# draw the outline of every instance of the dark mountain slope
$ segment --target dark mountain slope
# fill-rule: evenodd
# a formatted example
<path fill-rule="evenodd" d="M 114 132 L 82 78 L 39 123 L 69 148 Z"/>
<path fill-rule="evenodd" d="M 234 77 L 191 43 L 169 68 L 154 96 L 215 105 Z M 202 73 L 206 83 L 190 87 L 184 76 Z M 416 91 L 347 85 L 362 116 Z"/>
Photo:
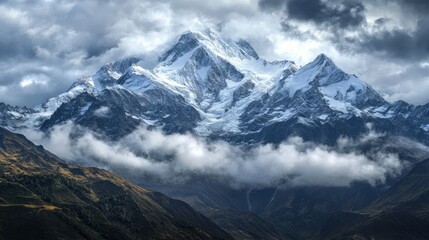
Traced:
<path fill-rule="evenodd" d="M 429 159 L 418 164 L 412 171 L 393 187 L 389 190 L 374 203 L 369 207 L 357 212 L 349 212 L 339 213 L 335 215 L 330 219 L 316 238 L 317 239 L 373 239 L 380 240 L 387 239 L 391 240 L 400 239 L 428 239 L 429 231 Z"/>
<path fill-rule="evenodd" d="M 40 146 L 36 146 L 21 135 L 14 134 L 4 129 L 0 129 L 0 239 L 178 239 L 230 239 L 233 238 L 215 224 L 183 202 L 171 199 L 161 194 L 134 185 L 106 171 L 95 168 L 87 168 L 69 165 Z"/>
<path fill-rule="evenodd" d="M 256 240 L 260 239 L 273 240 L 285 240 L 290 239 L 289 234 L 285 229 L 275 225 L 265 220 L 256 214 L 252 212 L 246 211 L 242 211 L 227 209 L 204 208 L 204 209 L 199 210 L 211 219 L 217 224 L 227 231 L 237 239 L 241 239 Z"/>

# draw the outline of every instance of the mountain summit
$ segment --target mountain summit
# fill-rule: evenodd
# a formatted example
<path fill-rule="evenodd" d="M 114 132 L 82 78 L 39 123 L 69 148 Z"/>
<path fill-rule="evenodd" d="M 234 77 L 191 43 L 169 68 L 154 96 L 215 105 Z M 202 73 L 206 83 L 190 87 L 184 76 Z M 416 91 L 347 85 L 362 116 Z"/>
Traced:
<path fill-rule="evenodd" d="M 230 141 L 279 142 L 294 134 L 316 141 L 329 142 L 341 135 L 357 136 L 366 130 L 366 124 L 371 122 L 376 129 L 423 140 L 429 142 L 429 119 L 427 107 L 405 104 L 389 103 L 369 85 L 354 75 L 345 73 L 326 55 L 321 54 L 312 62 L 300 68 L 291 61 L 286 60 L 270 62 L 260 57 L 248 42 L 223 38 L 213 31 L 208 29 L 200 32 L 187 32 L 180 36 L 167 51 L 161 53 L 156 65 L 149 70 L 138 64 L 143 60 L 135 57 L 126 58 L 106 65 L 93 75 L 79 80 L 66 92 L 48 100 L 34 109 L 3 108 L 2 121 L 3 125 L 10 129 L 25 127 L 46 129 L 69 120 L 104 133 L 113 138 L 120 137 L 128 133 L 142 123 L 161 128 L 167 133 L 180 132 L 192 132 L 202 136 L 210 136 Z M 322 132 L 329 132 L 333 135 L 327 139 Z M 103 114 L 99 114 L 101 108 L 105 110 Z"/>

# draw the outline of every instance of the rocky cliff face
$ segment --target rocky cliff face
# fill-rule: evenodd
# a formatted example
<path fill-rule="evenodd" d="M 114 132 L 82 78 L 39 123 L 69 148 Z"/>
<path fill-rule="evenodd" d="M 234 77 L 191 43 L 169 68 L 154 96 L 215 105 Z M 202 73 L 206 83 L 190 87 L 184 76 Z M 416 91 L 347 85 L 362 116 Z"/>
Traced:
<path fill-rule="evenodd" d="M 66 92 L 47 101 L 34 109 L 1 109 L 2 125 L 10 128 L 29 127 L 46 129 L 69 120 L 102 132 L 113 138 L 119 137 L 128 133 L 141 123 L 161 128 L 168 133 L 190 131 L 202 136 L 210 136 L 238 142 L 281 142 L 290 135 L 298 134 L 314 141 L 329 142 L 340 135 L 356 136 L 365 131 L 365 123 L 372 123 L 376 129 L 396 135 L 403 135 L 428 142 L 429 130 L 429 109 L 427 105 L 415 106 L 402 102 L 388 103 L 370 86 L 354 75 L 348 74 L 339 69 L 331 59 L 322 53 L 312 62 L 299 69 L 291 60 L 269 62 L 259 57 L 249 43 L 243 40 L 235 41 L 221 38 L 211 30 L 184 33 L 171 48 L 160 55 L 158 64 L 149 70 L 139 66 L 140 58 L 131 57 L 105 65 L 93 76 L 80 79 Z M 105 126 L 123 123 L 113 129 Z M 99 128 L 94 122 L 103 122 Z M 332 133 L 324 138 L 326 132 Z"/>

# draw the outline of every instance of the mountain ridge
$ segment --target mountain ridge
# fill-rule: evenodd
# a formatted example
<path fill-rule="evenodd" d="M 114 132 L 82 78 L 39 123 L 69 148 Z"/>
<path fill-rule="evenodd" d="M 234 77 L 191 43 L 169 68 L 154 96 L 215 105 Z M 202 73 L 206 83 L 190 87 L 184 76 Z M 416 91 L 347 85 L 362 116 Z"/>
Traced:
<path fill-rule="evenodd" d="M 125 114 L 118 114 L 123 122 L 137 122 L 161 128 L 168 133 L 189 131 L 198 135 L 226 139 L 240 139 L 262 132 L 281 124 L 289 135 L 294 135 L 294 127 L 288 123 L 299 124 L 303 130 L 312 128 L 311 126 L 346 124 L 350 119 L 357 118 L 362 123 L 375 122 L 375 128 L 386 132 L 393 124 L 398 130 L 392 134 L 422 139 L 429 143 L 429 105 L 415 106 L 401 101 L 389 103 L 369 85 L 353 75 L 343 72 L 326 54 L 321 54 L 313 61 L 298 69 L 292 61 L 279 61 L 269 62 L 261 58 L 247 41 L 241 39 L 237 41 L 222 38 L 211 29 L 199 32 L 188 32 L 180 36 L 170 49 L 161 54 L 157 65 L 149 70 L 138 65 L 142 58 L 131 57 L 104 65 L 93 76 L 83 78 L 74 83 L 67 92 L 46 101 L 29 112 L 24 109 L 16 108 L 13 115 L 11 110 L 3 109 L 1 114 L 3 126 L 12 130 L 22 128 L 38 128 L 47 129 L 66 120 L 71 120 L 79 124 L 81 119 L 101 119 L 93 115 L 96 109 L 91 109 L 92 102 L 80 105 L 73 116 L 60 120 L 56 113 L 62 105 L 72 105 L 83 94 L 88 94 L 101 101 L 97 105 L 114 105 L 118 108 L 122 108 Z M 114 103 L 102 96 L 117 94 L 117 101 L 126 101 L 131 98 L 140 111 L 132 111 L 121 103 Z M 130 130 L 106 133 L 109 137 L 116 138 L 130 132 Z M 259 137 L 259 141 L 273 143 L 273 139 Z M 176 115 L 183 110 L 188 117 Z M 154 112 L 155 107 L 161 110 Z"/>
<path fill-rule="evenodd" d="M 46 150 L 41 146 L 36 146 L 22 135 L 15 134 L 0 127 L 0 238 L 11 239 L 135 239 L 143 238 L 160 239 L 232 239 L 232 237 L 215 224 L 183 202 L 169 198 L 162 194 L 148 190 L 133 184 L 105 170 L 94 168 L 70 165 Z"/>

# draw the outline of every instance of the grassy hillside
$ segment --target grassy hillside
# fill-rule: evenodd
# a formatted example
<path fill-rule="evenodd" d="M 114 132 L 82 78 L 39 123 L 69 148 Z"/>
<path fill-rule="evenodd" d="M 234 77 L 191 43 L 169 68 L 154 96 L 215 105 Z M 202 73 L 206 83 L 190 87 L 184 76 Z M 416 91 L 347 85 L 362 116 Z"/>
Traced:
<path fill-rule="evenodd" d="M 21 135 L 14 134 L 4 129 L 0 129 L 0 239 L 143 239 L 229 239 L 233 238 L 210 220 L 194 210 L 188 205 L 183 202 L 171 199 L 159 193 L 151 191 L 130 183 L 105 170 L 70 165 L 44 149 L 40 146 L 36 146 Z"/>

